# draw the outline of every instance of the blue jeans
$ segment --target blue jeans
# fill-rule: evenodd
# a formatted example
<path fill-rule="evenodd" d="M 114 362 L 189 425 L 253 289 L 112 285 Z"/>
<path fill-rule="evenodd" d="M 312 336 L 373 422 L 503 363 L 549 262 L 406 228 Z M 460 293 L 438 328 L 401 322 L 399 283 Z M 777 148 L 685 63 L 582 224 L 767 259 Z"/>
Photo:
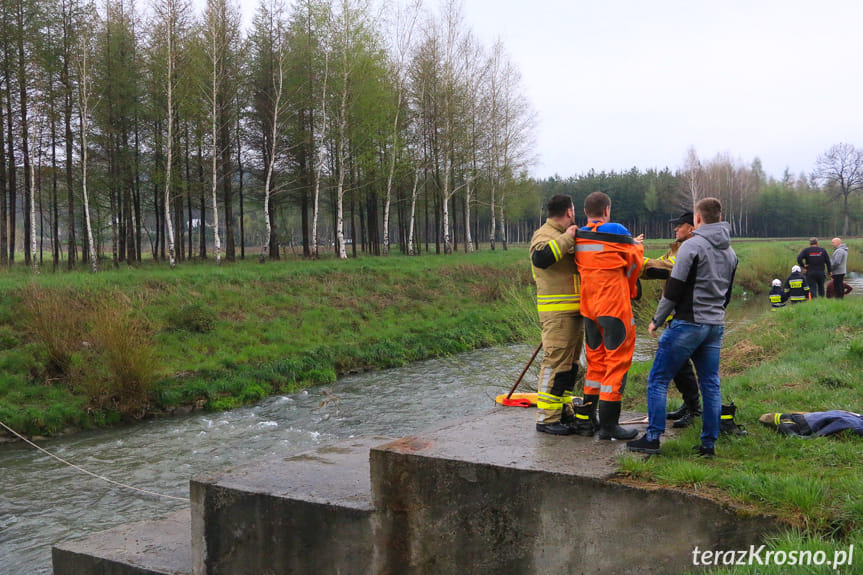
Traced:
<path fill-rule="evenodd" d="M 687 360 L 691 358 L 695 367 L 703 400 L 701 442 L 704 447 L 713 447 L 719 433 L 721 406 L 720 378 L 718 373 L 721 347 L 724 330 L 724 325 L 697 324 L 681 320 L 673 320 L 660 336 L 656 355 L 648 378 L 647 393 L 649 424 L 647 430 L 648 440 L 658 439 L 665 432 L 667 390 L 669 383 Z"/>

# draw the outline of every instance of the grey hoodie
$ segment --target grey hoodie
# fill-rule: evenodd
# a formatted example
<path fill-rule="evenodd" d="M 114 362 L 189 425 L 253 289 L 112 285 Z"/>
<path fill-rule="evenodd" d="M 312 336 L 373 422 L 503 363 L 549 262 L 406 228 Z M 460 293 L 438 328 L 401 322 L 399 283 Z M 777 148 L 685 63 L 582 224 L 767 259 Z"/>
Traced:
<path fill-rule="evenodd" d="M 675 263 L 654 317 L 654 324 L 660 326 L 671 313 L 678 319 L 700 324 L 720 325 L 724 323 L 725 309 L 729 301 L 738 259 L 730 244 L 730 226 L 726 221 L 710 224 L 703 224 L 693 231 L 693 237 L 682 244 L 676 258 Z"/>
<path fill-rule="evenodd" d="M 834 251 L 831 258 L 831 273 L 835 275 L 842 275 L 846 274 L 846 266 L 847 262 L 848 248 L 845 243 L 841 243 Z"/>

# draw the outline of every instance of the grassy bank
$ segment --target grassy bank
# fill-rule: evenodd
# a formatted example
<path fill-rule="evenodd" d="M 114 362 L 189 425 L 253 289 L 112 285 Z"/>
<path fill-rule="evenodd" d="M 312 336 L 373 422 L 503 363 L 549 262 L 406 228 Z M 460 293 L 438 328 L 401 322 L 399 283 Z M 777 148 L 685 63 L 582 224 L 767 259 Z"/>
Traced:
<path fill-rule="evenodd" d="M 418 360 L 523 339 L 525 329 L 534 329 L 531 304 L 533 288 L 523 246 L 511 250 L 442 257 L 400 257 L 234 264 L 217 267 L 212 264 L 185 264 L 172 271 L 164 267 L 36 276 L 13 272 L 0 277 L 0 420 L 27 434 L 54 434 L 64 430 L 95 427 L 188 407 L 223 409 L 310 385 L 332 381 L 340 374 L 354 370 L 391 367 Z"/>
<path fill-rule="evenodd" d="M 693 457 L 691 447 L 699 443 L 700 428 L 689 428 L 676 439 L 663 442 L 662 455 L 654 457 L 627 455 L 621 461 L 621 472 L 627 480 L 668 485 L 742 502 L 762 512 L 777 514 L 793 528 L 770 544 L 776 550 L 806 549 L 825 550 L 832 557 L 832 550 L 847 549 L 850 543 L 863 550 L 863 477 L 860 456 L 863 439 L 852 435 L 807 440 L 785 437 L 758 423 L 759 415 L 771 412 L 845 410 L 863 412 L 863 297 L 851 297 L 841 301 L 821 299 L 769 313 L 729 337 L 724 344 L 721 366 L 723 399 L 739 405 L 737 420 L 745 425 L 749 435 L 742 437 L 722 437 L 717 444 L 718 457 L 710 461 Z M 626 397 L 629 407 L 646 411 L 645 391 L 649 363 L 636 364 L 630 373 Z M 794 571 L 785 566 L 725 569 L 719 573 L 833 573 L 829 568 Z M 671 390 L 669 404 L 680 405 L 677 392 Z M 841 573 L 863 573 L 859 563 L 853 570 L 843 569 Z"/>

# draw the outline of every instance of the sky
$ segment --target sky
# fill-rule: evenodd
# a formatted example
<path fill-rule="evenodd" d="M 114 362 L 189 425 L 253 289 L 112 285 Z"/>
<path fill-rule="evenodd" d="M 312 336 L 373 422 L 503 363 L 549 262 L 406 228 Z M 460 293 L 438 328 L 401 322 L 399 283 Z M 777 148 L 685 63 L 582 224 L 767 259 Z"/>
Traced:
<path fill-rule="evenodd" d="M 795 177 L 813 172 L 817 158 L 838 142 L 863 147 L 863 42 L 859 41 L 863 12 L 863 0 L 462 0 L 464 23 L 489 50 L 498 38 L 522 75 L 524 92 L 537 114 L 535 164 L 531 171 L 535 177 L 574 176 L 593 170 L 599 172 L 682 168 L 691 148 L 703 162 L 721 155 L 747 167 L 758 157 L 766 174 L 780 180 L 787 169 Z M 239 0 L 245 23 L 250 21 L 260 0 Z M 441 0 L 424 0 L 427 11 L 438 13 Z M 404 6 L 409 0 L 387 0 Z"/>
<path fill-rule="evenodd" d="M 524 91 L 537 113 L 536 150 L 540 160 L 531 172 L 538 177 L 579 175 L 592 169 L 598 172 L 681 168 L 691 147 L 703 162 L 722 154 L 747 167 L 758 157 L 766 173 L 780 180 L 787 168 L 794 176 L 813 171 L 817 157 L 842 141 L 863 148 L 863 72 L 863 44 L 860 40 L 863 2 L 853 0 L 464 0 L 465 23 L 489 48 L 499 37 L 522 75 Z"/>

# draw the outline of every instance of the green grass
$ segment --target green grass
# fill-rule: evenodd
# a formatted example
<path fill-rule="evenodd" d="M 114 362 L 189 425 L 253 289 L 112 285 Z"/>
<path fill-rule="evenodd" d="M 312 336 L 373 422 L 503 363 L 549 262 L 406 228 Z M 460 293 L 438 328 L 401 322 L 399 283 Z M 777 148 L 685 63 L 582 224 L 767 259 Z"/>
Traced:
<path fill-rule="evenodd" d="M 620 472 L 638 481 L 674 486 L 713 496 L 718 493 L 768 514 L 776 514 L 794 530 L 769 544 L 771 549 L 802 549 L 809 545 L 819 549 L 847 548 L 853 542 L 863 552 L 863 467 L 859 461 L 863 439 L 850 434 L 827 438 L 800 439 L 782 436 L 757 421 L 761 413 L 840 409 L 863 410 L 863 298 L 852 297 L 841 301 L 821 299 L 769 313 L 730 336 L 724 341 L 721 368 L 723 401 L 733 400 L 738 407 L 736 422 L 744 424 L 749 434 L 742 437 L 719 437 L 716 459 L 702 460 L 692 455 L 691 446 L 699 443 L 700 426 L 686 429 L 673 440 L 663 440 L 662 455 L 649 457 L 626 455 L 620 460 Z M 646 410 L 646 382 L 650 361 L 633 365 L 625 399 L 630 408 Z M 829 570 L 792 571 L 787 570 L 720 570 L 716 573 L 825 573 Z M 671 385 L 669 404 L 677 406 L 680 397 Z"/>
<path fill-rule="evenodd" d="M 16 268 L 0 277 L 0 420 L 25 433 L 50 435 L 69 429 L 94 427 L 190 404 L 221 410 L 257 400 L 267 395 L 331 381 L 349 370 L 392 367 L 427 358 L 536 337 L 533 288 L 525 246 L 509 249 L 439 257 L 363 257 L 348 260 L 284 261 L 262 265 L 251 261 L 218 267 L 211 263 L 182 264 L 174 270 L 156 264 L 102 271 L 95 275 L 83 272 L 30 275 Z M 128 318 L 113 328 L 136 325 L 136 336 L 146 331 L 146 340 L 132 348 L 121 335 L 97 338 L 105 317 Z M 136 395 L 122 393 L 124 385 L 111 385 L 117 373 L 133 384 L 150 389 L 144 405 L 131 405 Z M 139 351 L 137 362 L 117 363 L 132 350 Z M 101 344 L 99 354 L 94 353 L 94 340 Z"/>

